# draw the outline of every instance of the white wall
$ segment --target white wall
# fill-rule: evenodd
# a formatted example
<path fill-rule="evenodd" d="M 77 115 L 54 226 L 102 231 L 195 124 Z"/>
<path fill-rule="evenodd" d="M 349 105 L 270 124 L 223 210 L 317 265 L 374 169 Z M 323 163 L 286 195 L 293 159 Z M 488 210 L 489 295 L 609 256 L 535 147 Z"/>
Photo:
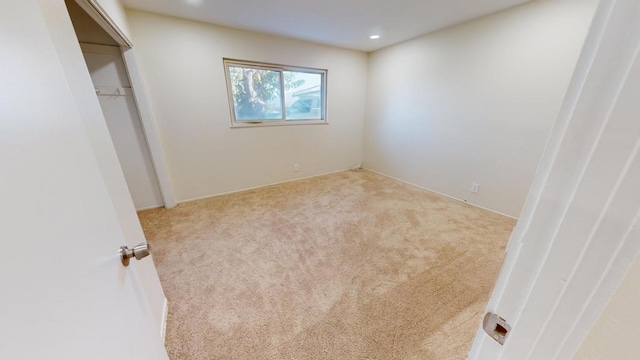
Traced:
<path fill-rule="evenodd" d="M 625 276 L 624 280 L 613 296 L 574 358 L 574 360 L 598 360 L 602 359 L 613 360 L 619 360 L 636 359 L 640 353 L 640 343 L 637 338 L 640 333 L 640 287 L 640 260 L 636 260 Z"/>
<path fill-rule="evenodd" d="M 63 1 L 42 1 L 46 5 L 47 23 L 49 31 L 75 99 L 95 156 L 127 241 L 127 245 L 132 246 L 146 240 L 140 224 L 114 147 L 87 68 L 82 55 L 80 47 Z M 165 297 L 151 257 L 142 262 L 136 263 L 146 297 L 160 329 L 162 325 L 163 311 Z"/>
<path fill-rule="evenodd" d="M 176 197 L 180 201 L 346 169 L 362 160 L 362 140 L 367 72 L 367 55 L 364 53 L 231 29 L 197 22 L 132 10 L 127 10 L 130 27 L 151 106 L 159 131 Z M 328 69 L 328 125 L 301 125 L 276 127 L 230 128 L 230 113 L 222 57 Z M 292 166 L 296 162 L 300 164 L 300 172 L 294 172 Z"/>
<path fill-rule="evenodd" d="M 378 51 L 370 55 L 366 122 L 364 136 L 364 167 L 515 217 L 519 215 L 546 141 L 559 110 L 589 25 L 597 4 L 597 0 L 543 0 L 536 1 Z M 479 194 L 472 194 L 469 189 L 474 181 L 480 184 Z"/>

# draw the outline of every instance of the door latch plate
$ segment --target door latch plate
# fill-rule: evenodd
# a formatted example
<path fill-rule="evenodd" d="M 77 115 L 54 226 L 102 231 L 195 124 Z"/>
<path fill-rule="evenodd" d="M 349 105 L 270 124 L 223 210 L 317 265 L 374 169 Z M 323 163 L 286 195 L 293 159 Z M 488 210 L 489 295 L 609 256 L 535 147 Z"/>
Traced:
<path fill-rule="evenodd" d="M 511 325 L 508 324 L 505 319 L 501 318 L 499 315 L 489 312 L 485 314 L 483 322 L 483 328 L 486 333 L 493 339 L 503 346 L 505 342 L 508 335 L 511 330 Z"/>

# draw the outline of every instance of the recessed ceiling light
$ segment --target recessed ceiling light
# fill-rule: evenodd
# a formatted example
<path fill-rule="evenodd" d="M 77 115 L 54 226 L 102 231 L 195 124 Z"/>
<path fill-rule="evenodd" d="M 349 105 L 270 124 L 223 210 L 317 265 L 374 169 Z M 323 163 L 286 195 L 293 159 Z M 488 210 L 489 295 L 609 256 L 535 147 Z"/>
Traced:
<path fill-rule="evenodd" d="M 380 35 L 374 34 L 375 35 L 371 35 L 370 38 L 371 39 L 376 40 L 374 39 L 379 39 L 380 37 Z"/>

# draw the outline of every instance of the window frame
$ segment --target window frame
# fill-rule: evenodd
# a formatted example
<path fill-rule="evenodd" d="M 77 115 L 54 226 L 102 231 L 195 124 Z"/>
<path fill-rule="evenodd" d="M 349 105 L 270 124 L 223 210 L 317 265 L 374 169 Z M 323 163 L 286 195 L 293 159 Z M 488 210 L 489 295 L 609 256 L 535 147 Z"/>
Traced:
<path fill-rule="evenodd" d="M 252 61 L 223 58 L 223 62 L 230 112 L 231 128 L 255 127 L 276 126 L 307 125 L 311 125 L 328 124 L 327 115 L 327 97 L 328 69 L 323 69 L 284 65 Z M 282 118 L 278 119 L 236 120 L 235 104 L 229 68 L 234 66 L 261 70 L 276 71 L 280 72 L 280 79 Z M 310 119 L 287 119 L 286 116 L 284 79 L 284 72 L 300 72 L 321 75 L 321 96 L 322 102 L 320 118 Z"/>

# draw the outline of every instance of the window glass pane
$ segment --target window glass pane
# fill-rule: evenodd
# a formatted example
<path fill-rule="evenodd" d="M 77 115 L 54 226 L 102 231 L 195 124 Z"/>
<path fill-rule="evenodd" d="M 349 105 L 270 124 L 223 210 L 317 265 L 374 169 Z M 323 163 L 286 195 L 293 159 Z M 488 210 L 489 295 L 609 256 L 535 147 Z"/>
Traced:
<path fill-rule="evenodd" d="M 306 119 L 322 119 L 323 100 L 322 81 L 322 74 L 316 73 L 284 71 L 286 118 L 287 120 Z"/>
<path fill-rule="evenodd" d="M 229 73 L 233 96 L 235 116 L 236 120 L 282 120 L 282 115 L 281 72 L 277 71 L 235 66 L 229 66 Z"/>

